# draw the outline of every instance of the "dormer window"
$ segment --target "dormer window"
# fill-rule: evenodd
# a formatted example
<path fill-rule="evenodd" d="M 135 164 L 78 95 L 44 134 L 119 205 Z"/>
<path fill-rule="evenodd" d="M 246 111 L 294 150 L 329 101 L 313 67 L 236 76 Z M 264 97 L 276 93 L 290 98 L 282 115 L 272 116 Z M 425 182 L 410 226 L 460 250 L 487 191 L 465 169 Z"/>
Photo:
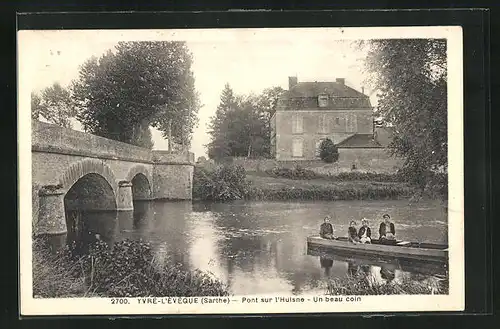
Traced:
<path fill-rule="evenodd" d="M 318 96 L 318 106 L 321 107 L 327 107 L 328 105 L 328 95 L 324 94 L 322 94 Z"/>

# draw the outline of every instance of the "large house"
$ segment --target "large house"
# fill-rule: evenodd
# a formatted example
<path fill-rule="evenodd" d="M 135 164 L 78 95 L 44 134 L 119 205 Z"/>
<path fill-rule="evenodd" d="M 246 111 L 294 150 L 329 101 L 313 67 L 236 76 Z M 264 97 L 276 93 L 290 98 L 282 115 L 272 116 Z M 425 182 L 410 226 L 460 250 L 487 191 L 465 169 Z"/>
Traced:
<path fill-rule="evenodd" d="M 278 160 L 316 160 L 319 156 L 319 147 L 323 139 L 329 138 L 340 148 L 381 148 L 380 144 L 374 140 L 374 133 L 373 110 L 368 96 L 346 85 L 344 78 L 339 78 L 334 82 L 298 82 L 297 77 L 289 77 L 289 88 L 279 100 L 276 110 L 271 120 L 271 147 L 274 158 Z"/>

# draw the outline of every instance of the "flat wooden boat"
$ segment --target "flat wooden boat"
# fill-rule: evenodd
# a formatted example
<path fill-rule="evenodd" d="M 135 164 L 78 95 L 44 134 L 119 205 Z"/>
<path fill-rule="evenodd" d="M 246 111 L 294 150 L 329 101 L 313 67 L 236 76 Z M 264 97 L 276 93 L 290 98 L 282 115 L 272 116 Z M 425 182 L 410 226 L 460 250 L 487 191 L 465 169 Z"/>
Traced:
<path fill-rule="evenodd" d="M 437 244 L 413 242 L 396 240 L 393 244 L 389 245 L 385 244 L 381 244 L 378 240 L 373 239 L 371 244 L 354 243 L 349 241 L 346 237 L 340 237 L 335 240 L 325 239 L 318 236 L 311 236 L 307 238 L 308 248 L 318 248 L 325 249 L 344 254 L 357 254 L 367 256 L 388 257 L 419 260 L 422 261 L 434 261 L 447 262 L 448 258 L 448 246 Z"/>

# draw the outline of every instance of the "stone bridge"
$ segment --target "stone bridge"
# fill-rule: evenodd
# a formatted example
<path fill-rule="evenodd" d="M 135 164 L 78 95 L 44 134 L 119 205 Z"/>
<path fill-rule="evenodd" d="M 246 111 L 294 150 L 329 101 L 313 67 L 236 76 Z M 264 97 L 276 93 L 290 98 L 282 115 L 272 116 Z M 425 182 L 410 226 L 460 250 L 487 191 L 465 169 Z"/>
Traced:
<path fill-rule="evenodd" d="M 66 240 L 67 231 L 66 212 L 73 210 L 98 211 L 133 211 L 133 200 L 190 200 L 192 196 L 192 181 L 194 158 L 193 153 L 181 152 L 155 151 L 38 121 L 32 121 L 32 149 L 33 227 L 35 235 L 46 235 L 59 244 Z"/>

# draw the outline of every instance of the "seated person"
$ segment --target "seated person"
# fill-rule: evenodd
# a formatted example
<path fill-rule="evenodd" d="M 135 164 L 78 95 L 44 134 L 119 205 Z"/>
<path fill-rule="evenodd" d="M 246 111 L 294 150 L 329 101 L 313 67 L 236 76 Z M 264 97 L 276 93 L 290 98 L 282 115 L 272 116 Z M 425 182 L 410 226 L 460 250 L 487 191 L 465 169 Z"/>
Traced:
<path fill-rule="evenodd" d="M 356 222 L 355 221 L 351 221 L 348 230 L 348 238 L 351 242 L 355 243 L 359 242 L 359 238 L 357 232 L 356 226 Z"/>
<path fill-rule="evenodd" d="M 362 222 L 362 225 L 359 230 L 358 235 L 359 238 L 361 243 L 371 243 L 371 230 L 369 226 L 368 225 L 368 220 L 365 218 L 363 218 L 361 222 Z"/>
<path fill-rule="evenodd" d="M 394 244 L 396 243 L 395 232 L 395 228 L 394 224 L 390 221 L 390 217 L 388 214 L 384 214 L 383 217 L 384 221 L 380 224 L 379 231 L 379 239 L 381 243 L 390 244 Z"/>
<path fill-rule="evenodd" d="M 326 216 L 324 220 L 324 223 L 321 224 L 320 229 L 320 237 L 327 239 L 336 239 L 336 238 L 333 234 L 333 227 L 331 223 L 330 222 L 330 216 Z"/>

